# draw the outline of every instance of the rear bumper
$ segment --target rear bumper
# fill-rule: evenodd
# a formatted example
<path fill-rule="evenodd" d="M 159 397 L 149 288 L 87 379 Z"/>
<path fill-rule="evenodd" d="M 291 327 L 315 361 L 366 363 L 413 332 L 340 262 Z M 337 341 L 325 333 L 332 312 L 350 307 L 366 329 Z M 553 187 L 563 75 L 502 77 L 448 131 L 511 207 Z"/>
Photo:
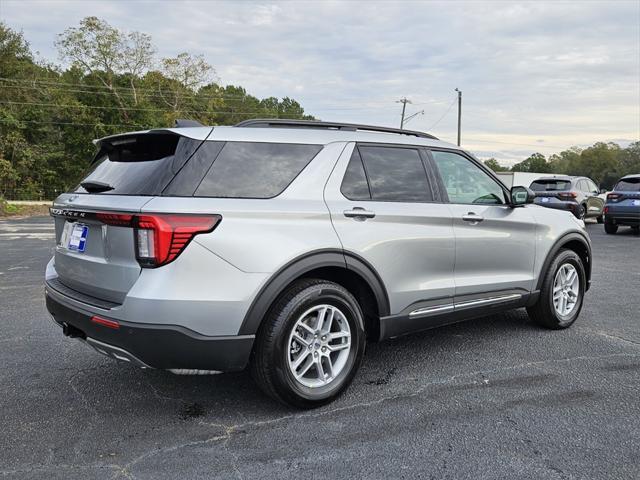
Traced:
<path fill-rule="evenodd" d="M 617 212 L 611 209 L 605 214 L 605 219 L 608 223 L 612 223 L 616 225 L 622 225 L 635 226 L 640 225 L 640 208 L 638 212 Z"/>
<path fill-rule="evenodd" d="M 46 305 L 55 322 L 64 329 L 65 334 L 82 339 L 99 352 L 114 358 L 143 367 L 173 370 L 213 370 L 223 372 L 243 370 L 248 363 L 254 340 L 254 335 L 216 337 L 204 336 L 179 325 L 165 325 L 143 324 L 117 320 L 119 328 L 113 328 L 97 324 L 91 321 L 92 313 L 66 304 L 60 295 L 46 287 Z"/>
<path fill-rule="evenodd" d="M 555 209 L 569 211 L 579 218 L 579 205 L 577 202 L 567 201 L 556 201 L 558 200 L 551 201 L 544 203 L 539 199 L 543 197 L 537 197 L 534 201 L 535 204 L 546 208 L 550 208 Z"/>

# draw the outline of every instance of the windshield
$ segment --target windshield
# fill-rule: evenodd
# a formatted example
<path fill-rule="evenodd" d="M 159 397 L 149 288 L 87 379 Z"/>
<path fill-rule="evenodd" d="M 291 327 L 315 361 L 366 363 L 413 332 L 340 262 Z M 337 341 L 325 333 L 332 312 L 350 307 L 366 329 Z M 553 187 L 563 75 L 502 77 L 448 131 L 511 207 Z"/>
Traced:
<path fill-rule="evenodd" d="M 571 182 L 566 180 L 537 180 L 533 182 L 530 186 L 531 190 L 536 191 L 563 191 L 570 190 L 571 186 Z"/>
<path fill-rule="evenodd" d="M 640 192 L 640 177 L 633 178 L 629 178 L 620 180 L 616 185 L 614 189 L 616 191 Z"/>

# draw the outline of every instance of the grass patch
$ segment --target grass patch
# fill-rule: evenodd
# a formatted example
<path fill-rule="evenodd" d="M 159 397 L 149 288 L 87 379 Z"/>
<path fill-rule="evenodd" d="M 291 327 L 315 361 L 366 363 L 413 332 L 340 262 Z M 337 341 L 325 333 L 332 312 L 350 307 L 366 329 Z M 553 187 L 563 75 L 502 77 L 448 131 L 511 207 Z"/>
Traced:
<path fill-rule="evenodd" d="M 35 205 L 25 204 L 14 204 L 0 198 L 0 218 L 33 216 L 48 215 L 49 213 L 49 205 L 33 204 Z"/>

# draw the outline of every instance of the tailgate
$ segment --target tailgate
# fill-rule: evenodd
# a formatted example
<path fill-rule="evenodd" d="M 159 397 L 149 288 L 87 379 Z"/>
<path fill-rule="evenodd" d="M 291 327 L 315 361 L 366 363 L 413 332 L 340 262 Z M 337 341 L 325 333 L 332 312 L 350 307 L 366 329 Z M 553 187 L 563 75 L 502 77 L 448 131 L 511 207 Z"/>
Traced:
<path fill-rule="evenodd" d="M 96 213 L 113 211 L 137 213 L 152 197 L 105 195 L 90 195 L 64 194 L 57 199 L 52 207 L 51 212 L 55 220 L 56 244 L 54 258 L 59 281 L 67 287 L 87 295 L 120 304 L 139 276 L 141 268 L 136 259 L 133 228 L 106 225 L 96 218 Z M 69 248 L 69 239 L 62 245 L 64 224 L 84 224 L 87 228 L 84 250 Z"/>

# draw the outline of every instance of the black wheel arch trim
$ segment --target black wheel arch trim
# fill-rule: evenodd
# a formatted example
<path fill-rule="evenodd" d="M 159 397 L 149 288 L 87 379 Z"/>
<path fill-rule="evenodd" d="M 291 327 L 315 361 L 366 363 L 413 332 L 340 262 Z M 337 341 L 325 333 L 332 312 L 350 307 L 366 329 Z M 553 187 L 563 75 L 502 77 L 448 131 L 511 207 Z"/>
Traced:
<path fill-rule="evenodd" d="M 366 260 L 356 254 L 338 249 L 324 249 L 307 253 L 292 260 L 279 269 L 266 283 L 260 290 L 246 313 L 239 331 L 237 335 L 255 335 L 265 315 L 272 304 L 294 280 L 315 269 L 326 267 L 337 267 L 352 271 L 358 275 L 368 284 L 375 296 L 380 316 L 389 315 L 390 307 L 386 289 L 378 273 Z"/>
<path fill-rule="evenodd" d="M 587 264 L 584 265 L 586 278 L 585 292 L 589 289 L 591 280 L 592 262 L 592 251 L 589 239 L 583 234 L 576 232 L 571 232 L 564 235 L 557 240 L 556 241 L 548 252 L 539 274 L 536 286 L 536 290 L 541 290 L 545 274 L 551 263 L 558 252 L 570 242 L 575 241 L 579 241 L 585 248 L 588 255 Z"/>

